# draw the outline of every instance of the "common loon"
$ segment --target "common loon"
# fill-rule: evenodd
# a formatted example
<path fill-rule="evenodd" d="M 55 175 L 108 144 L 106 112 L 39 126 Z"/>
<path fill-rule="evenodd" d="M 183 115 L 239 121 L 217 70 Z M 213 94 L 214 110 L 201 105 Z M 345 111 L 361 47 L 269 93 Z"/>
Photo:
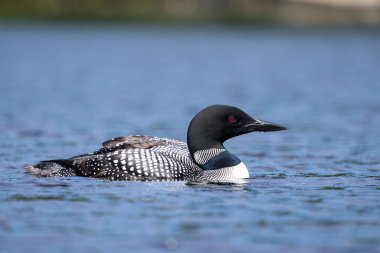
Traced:
<path fill-rule="evenodd" d="M 111 139 L 103 143 L 103 147 L 97 151 L 72 157 L 67 159 L 43 161 L 35 165 L 26 165 L 25 169 L 27 173 L 42 177 L 61 176 L 77 176 L 101 178 L 112 180 L 147 181 L 197 181 L 220 182 L 238 181 L 249 177 L 249 172 L 240 159 L 228 151 L 223 145 L 226 140 L 244 134 L 255 131 L 263 132 L 283 130 L 287 128 L 277 124 L 255 119 L 236 107 L 224 105 L 212 105 L 202 110 L 191 120 L 187 134 L 187 143 L 171 139 L 146 136 L 124 136 Z"/>

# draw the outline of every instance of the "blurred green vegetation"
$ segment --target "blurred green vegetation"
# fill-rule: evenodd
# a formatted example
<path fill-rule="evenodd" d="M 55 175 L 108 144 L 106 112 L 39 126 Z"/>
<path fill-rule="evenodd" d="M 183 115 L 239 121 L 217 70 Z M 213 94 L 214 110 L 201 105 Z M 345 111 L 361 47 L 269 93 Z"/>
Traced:
<path fill-rule="evenodd" d="M 357 4 L 355 6 L 326 4 L 326 1 L 280 0 L 0 0 L 0 18 L 5 19 L 31 18 L 50 19 L 92 19 L 138 21 L 193 22 L 235 22 L 275 24 L 310 25 L 347 25 L 351 24 L 366 25 L 380 25 L 380 5 L 368 6 Z"/>

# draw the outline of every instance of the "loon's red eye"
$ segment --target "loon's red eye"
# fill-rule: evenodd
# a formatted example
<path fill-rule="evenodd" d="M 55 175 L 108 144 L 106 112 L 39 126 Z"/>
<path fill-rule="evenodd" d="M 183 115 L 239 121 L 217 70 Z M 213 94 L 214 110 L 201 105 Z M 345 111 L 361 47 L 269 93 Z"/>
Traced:
<path fill-rule="evenodd" d="M 229 122 L 233 123 L 237 121 L 237 119 L 233 116 L 229 116 L 228 118 Z"/>

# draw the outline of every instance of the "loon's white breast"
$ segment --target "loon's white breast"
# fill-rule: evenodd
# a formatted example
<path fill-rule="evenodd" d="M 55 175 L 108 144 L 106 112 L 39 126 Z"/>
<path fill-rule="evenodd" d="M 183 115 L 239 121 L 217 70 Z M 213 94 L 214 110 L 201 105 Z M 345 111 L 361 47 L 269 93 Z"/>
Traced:
<path fill-rule="evenodd" d="M 249 173 L 247 168 L 243 162 L 238 163 L 240 164 L 230 167 L 222 168 L 214 170 L 208 170 L 204 171 L 204 176 L 206 181 L 227 182 L 237 182 L 244 179 L 248 179 L 249 177 Z"/>
<path fill-rule="evenodd" d="M 233 178 L 238 179 L 246 179 L 250 177 L 249 172 L 247 168 L 243 162 L 241 162 L 241 163 L 233 167 L 233 169 L 231 173 Z"/>

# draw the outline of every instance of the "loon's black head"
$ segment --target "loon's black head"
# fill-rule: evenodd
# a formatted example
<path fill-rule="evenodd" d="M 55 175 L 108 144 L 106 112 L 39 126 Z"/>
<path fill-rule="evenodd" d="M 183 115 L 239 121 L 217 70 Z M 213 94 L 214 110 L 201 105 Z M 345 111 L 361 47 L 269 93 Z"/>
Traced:
<path fill-rule="evenodd" d="M 193 155 L 198 150 L 223 147 L 222 144 L 229 139 L 244 134 L 255 131 L 263 132 L 285 130 L 286 128 L 280 125 L 256 119 L 250 116 L 242 110 L 232 106 L 222 105 L 212 105 L 200 111 L 191 121 L 188 129 L 187 140 L 190 152 Z"/>

